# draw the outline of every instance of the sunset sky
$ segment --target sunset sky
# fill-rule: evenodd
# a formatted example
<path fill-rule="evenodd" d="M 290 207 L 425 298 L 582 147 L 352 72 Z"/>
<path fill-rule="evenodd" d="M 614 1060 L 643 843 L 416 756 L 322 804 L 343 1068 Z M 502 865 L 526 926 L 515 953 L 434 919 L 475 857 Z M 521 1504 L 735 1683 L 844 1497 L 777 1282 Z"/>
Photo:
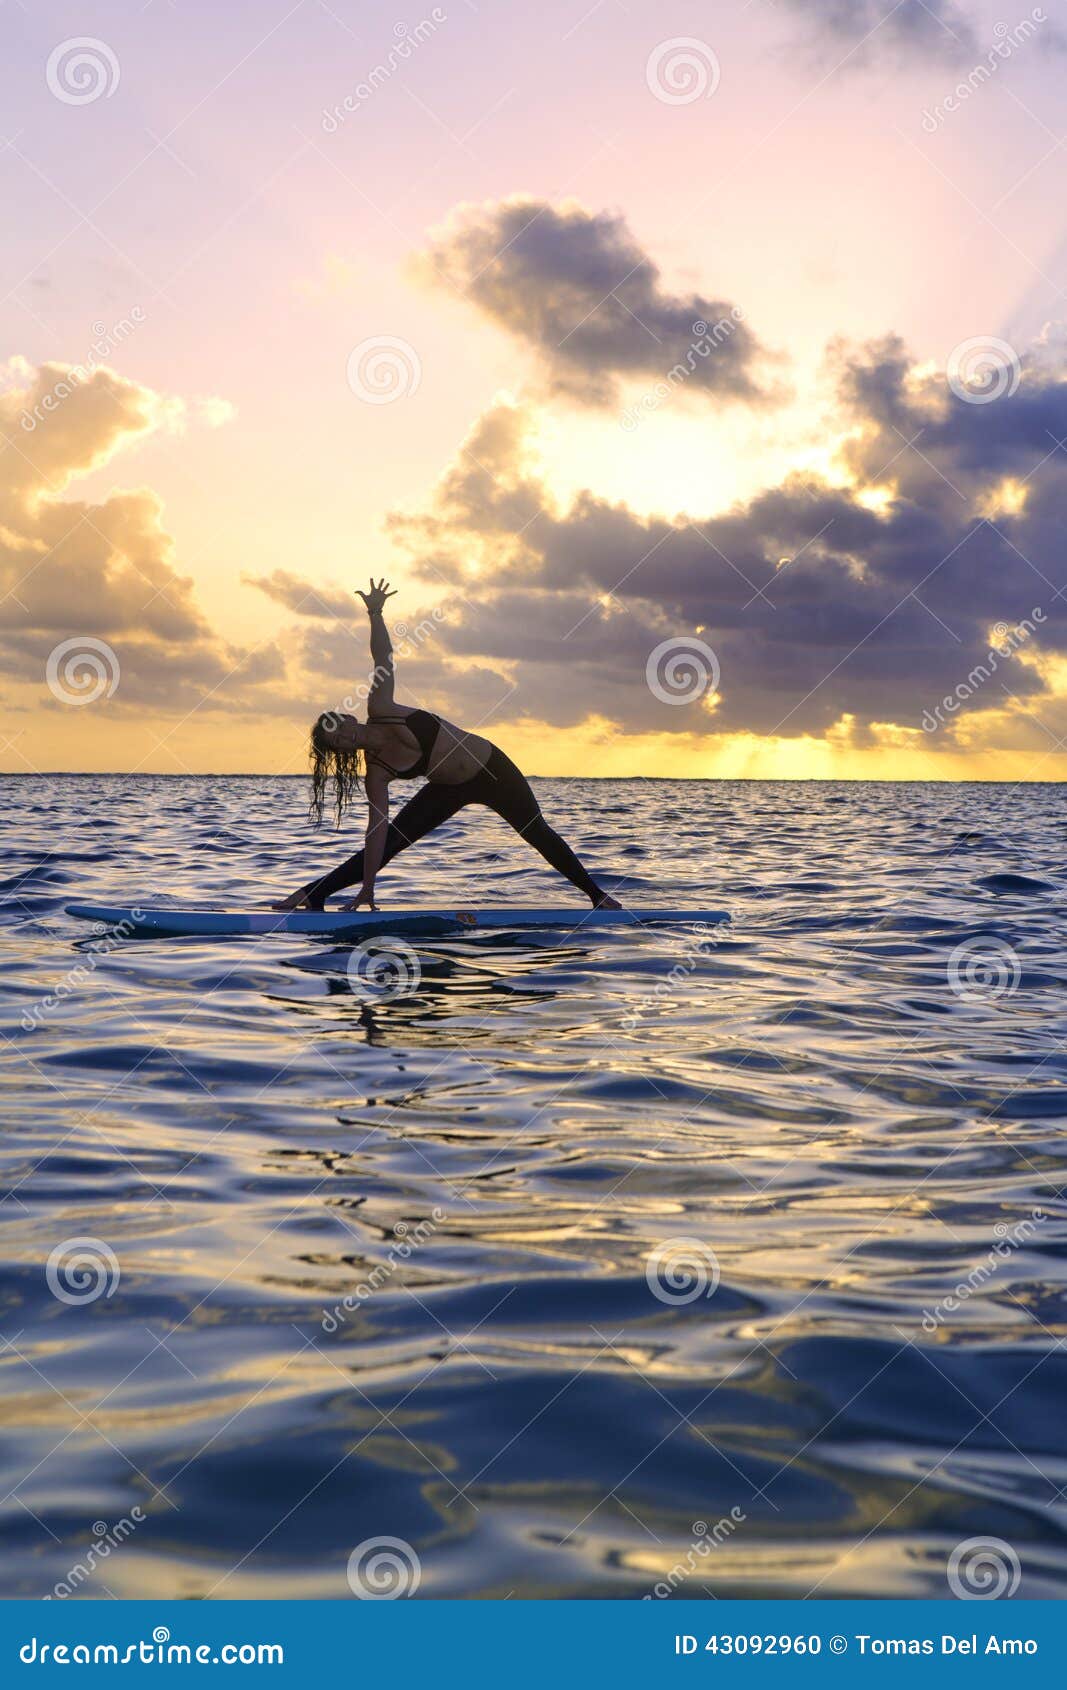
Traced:
<path fill-rule="evenodd" d="M 1062 105 L 1067 9 L 957 0 L 737 0 L 717 7 L 664 0 L 458 0 L 406 10 L 348 0 L 115 0 L 91 6 L 2 4 L 0 171 L 5 207 L 0 483 L 4 770 L 298 771 L 313 714 L 353 695 L 368 670 L 364 612 L 351 593 L 373 572 L 398 586 L 399 696 L 480 728 L 536 774 L 1067 779 L 1067 256 Z M 681 653 L 666 682 L 649 655 Z"/>

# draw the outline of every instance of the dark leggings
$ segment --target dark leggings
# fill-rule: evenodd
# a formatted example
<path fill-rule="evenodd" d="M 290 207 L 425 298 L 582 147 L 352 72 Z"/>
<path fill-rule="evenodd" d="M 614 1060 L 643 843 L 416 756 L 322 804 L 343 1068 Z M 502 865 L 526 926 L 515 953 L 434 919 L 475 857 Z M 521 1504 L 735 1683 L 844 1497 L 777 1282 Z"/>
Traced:
<path fill-rule="evenodd" d="M 545 822 L 536 798 L 523 774 L 505 754 L 494 747 L 485 769 L 469 781 L 454 785 L 429 782 L 416 792 L 389 825 L 382 861 L 383 865 L 469 804 L 483 804 L 504 819 L 556 869 L 595 902 L 603 895 L 566 842 Z M 364 854 L 362 849 L 312 885 L 306 901 L 311 908 L 322 908 L 326 897 L 363 879 Z"/>

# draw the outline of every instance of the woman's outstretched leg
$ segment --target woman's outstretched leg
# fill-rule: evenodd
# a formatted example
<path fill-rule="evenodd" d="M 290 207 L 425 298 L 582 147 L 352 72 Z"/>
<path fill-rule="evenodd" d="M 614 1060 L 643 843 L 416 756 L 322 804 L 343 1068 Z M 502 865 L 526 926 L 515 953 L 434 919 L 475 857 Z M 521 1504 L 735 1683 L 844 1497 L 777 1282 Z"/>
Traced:
<path fill-rule="evenodd" d="M 500 815 L 555 869 L 586 895 L 594 905 L 609 908 L 621 907 L 593 880 L 569 845 L 545 820 L 529 783 L 515 764 L 496 749 L 480 781 L 479 800 Z"/>

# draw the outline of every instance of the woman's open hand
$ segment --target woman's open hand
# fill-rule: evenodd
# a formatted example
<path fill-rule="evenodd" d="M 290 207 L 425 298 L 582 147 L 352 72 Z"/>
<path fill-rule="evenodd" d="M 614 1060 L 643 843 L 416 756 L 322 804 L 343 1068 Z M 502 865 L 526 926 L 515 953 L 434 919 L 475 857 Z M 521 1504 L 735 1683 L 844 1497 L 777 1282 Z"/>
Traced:
<path fill-rule="evenodd" d="M 369 615 L 381 613 L 388 597 L 395 596 L 396 590 L 390 589 L 389 584 L 383 577 L 377 583 L 371 578 L 368 593 L 357 589 L 357 595 L 363 599 Z"/>
<path fill-rule="evenodd" d="M 358 897 L 347 902 L 341 906 L 344 911 L 356 911 L 364 904 L 372 911 L 380 909 L 375 900 L 373 890 L 362 889 Z"/>

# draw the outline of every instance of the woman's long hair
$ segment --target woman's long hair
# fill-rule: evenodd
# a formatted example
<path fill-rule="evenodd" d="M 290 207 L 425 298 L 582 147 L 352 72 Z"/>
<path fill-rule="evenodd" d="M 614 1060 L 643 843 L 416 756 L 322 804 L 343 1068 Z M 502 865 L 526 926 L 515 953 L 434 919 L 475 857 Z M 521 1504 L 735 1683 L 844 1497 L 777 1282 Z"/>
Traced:
<path fill-rule="evenodd" d="M 359 748 L 343 749 L 332 744 L 327 736 L 337 729 L 338 718 L 335 714 L 325 713 L 316 720 L 311 730 L 309 752 L 311 779 L 311 795 L 309 805 L 309 817 L 317 827 L 322 824 L 329 783 L 332 779 L 335 823 L 338 828 L 355 794 L 360 791 L 364 770 L 363 753 Z"/>

